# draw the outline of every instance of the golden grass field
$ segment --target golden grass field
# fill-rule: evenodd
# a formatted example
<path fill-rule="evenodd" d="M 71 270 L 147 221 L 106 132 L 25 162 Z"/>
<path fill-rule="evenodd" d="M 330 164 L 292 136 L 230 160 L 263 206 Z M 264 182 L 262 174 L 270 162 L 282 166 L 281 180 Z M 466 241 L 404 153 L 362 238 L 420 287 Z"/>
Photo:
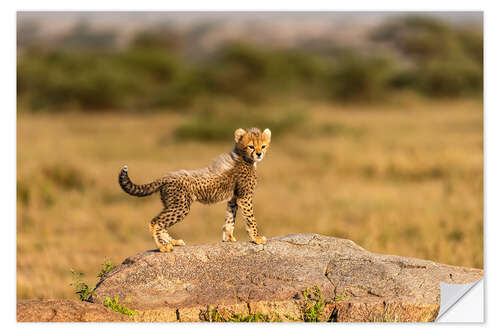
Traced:
<path fill-rule="evenodd" d="M 255 201 L 257 223 L 263 235 L 270 237 L 294 233 L 316 233 L 350 239 L 370 251 L 422 258 L 449 264 L 483 268 L 483 104 L 478 99 L 435 102 L 424 101 L 388 106 L 337 106 L 325 104 L 307 105 L 307 124 L 300 129 L 274 136 L 269 153 L 258 167 L 259 180 Z M 226 142 L 179 141 L 172 137 L 173 130 L 188 116 L 175 113 L 95 113 L 36 114 L 20 112 L 17 121 L 17 175 L 18 189 L 17 214 L 17 297 L 22 298 L 77 298 L 71 286 L 71 268 L 83 272 L 88 283 L 94 285 L 96 275 L 106 258 L 117 264 L 130 255 L 155 248 L 147 223 L 162 209 L 158 194 L 144 198 L 130 197 L 122 191 L 116 181 L 121 165 L 128 164 L 130 178 L 137 183 L 146 183 L 168 171 L 204 167 L 218 154 L 232 150 L 233 134 L 229 131 Z M 225 211 L 225 203 L 208 206 L 195 203 L 186 219 L 171 229 L 171 236 L 185 240 L 188 245 L 220 241 Z M 248 241 L 243 221 L 238 213 L 235 235 L 239 241 Z"/>

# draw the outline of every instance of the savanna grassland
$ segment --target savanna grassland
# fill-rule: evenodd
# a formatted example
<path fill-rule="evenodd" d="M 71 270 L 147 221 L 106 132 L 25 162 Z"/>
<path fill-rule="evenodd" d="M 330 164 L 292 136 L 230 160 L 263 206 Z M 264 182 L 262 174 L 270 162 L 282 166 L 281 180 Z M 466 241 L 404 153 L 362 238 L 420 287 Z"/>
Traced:
<path fill-rule="evenodd" d="M 121 165 L 128 164 L 130 178 L 137 183 L 145 183 L 171 170 L 201 168 L 219 154 L 232 149 L 234 127 L 267 126 L 274 132 L 270 151 L 258 168 L 259 180 L 255 200 L 257 224 L 263 235 L 270 237 L 294 233 L 316 233 L 350 239 L 370 251 L 423 258 L 449 264 L 483 268 L 483 103 L 476 99 L 439 100 L 416 99 L 409 102 L 379 106 L 345 106 L 327 103 L 275 102 L 257 106 L 259 117 L 253 117 L 254 108 L 231 102 L 202 113 L 84 113 L 80 112 L 48 113 L 19 112 L 17 122 L 17 294 L 19 298 L 75 298 L 71 284 L 71 269 L 82 271 L 91 283 L 106 258 L 117 264 L 130 255 L 155 248 L 148 229 L 148 221 L 162 209 L 158 194 L 144 198 L 131 197 L 122 191 L 116 181 Z M 185 240 L 188 245 L 221 241 L 225 203 L 207 206 L 195 203 L 186 219 L 171 229 L 171 236 Z M 248 241 L 243 221 L 238 213 L 235 235 L 239 241 Z"/>

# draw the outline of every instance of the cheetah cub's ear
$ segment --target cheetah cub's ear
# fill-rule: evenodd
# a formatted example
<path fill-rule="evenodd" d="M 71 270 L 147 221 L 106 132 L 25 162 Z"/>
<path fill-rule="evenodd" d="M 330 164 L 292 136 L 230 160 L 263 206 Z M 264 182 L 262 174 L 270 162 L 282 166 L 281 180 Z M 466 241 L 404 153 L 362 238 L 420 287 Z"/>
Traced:
<path fill-rule="evenodd" d="M 241 138 L 245 133 L 246 135 L 246 131 L 244 129 L 240 128 L 238 129 L 234 132 L 235 142 L 238 143 Z"/>
<path fill-rule="evenodd" d="M 271 132 L 269 128 L 266 128 L 263 132 L 264 136 L 267 140 L 269 143 L 271 140 Z"/>

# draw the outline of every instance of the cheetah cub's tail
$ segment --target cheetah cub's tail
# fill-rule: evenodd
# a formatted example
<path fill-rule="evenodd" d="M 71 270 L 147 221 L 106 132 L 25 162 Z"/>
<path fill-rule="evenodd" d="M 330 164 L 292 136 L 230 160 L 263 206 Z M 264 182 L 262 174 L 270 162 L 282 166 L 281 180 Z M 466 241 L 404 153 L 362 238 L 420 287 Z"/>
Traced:
<path fill-rule="evenodd" d="M 127 193 L 131 195 L 141 197 L 150 195 L 158 191 L 165 183 L 165 177 L 160 178 L 148 184 L 137 185 L 133 183 L 130 179 L 128 175 L 128 168 L 125 164 L 121 170 L 119 176 L 119 183 L 122 189 Z"/>

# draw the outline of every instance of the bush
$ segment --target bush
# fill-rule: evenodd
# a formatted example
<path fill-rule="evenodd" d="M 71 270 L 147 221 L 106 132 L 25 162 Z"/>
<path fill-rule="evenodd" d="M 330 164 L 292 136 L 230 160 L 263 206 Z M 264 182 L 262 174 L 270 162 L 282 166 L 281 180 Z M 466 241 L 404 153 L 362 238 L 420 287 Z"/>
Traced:
<path fill-rule="evenodd" d="M 483 86 L 483 78 L 482 67 L 469 59 L 462 57 L 452 57 L 445 59 L 438 59 L 428 62 L 419 69 L 415 71 L 415 81 L 419 90 L 430 96 L 439 97 L 451 97 L 482 92 Z"/>
<path fill-rule="evenodd" d="M 371 102 L 383 99 L 390 89 L 390 83 L 394 75 L 394 67 L 392 63 L 389 59 L 380 57 L 367 58 L 356 54 L 343 55 L 335 64 L 331 80 L 331 85 L 334 98 L 345 101 Z"/>
<path fill-rule="evenodd" d="M 114 56 L 107 54 L 99 54 L 89 53 L 79 54 L 69 51 L 56 51 L 48 53 L 25 54 L 18 63 L 18 94 L 28 93 L 32 109 L 49 108 L 58 108 L 70 106 L 77 106 L 90 109 L 106 109 L 122 107 L 127 101 L 124 97 L 137 91 L 139 87 L 134 78 L 124 69 L 119 67 L 111 60 Z"/>
<path fill-rule="evenodd" d="M 410 67 L 406 70 L 397 73 L 392 84 L 397 87 L 414 89 L 432 97 L 450 97 L 471 94 L 480 94 L 483 90 L 483 36 L 480 30 L 469 28 L 458 28 L 439 20 L 428 17 L 410 16 L 401 19 L 397 19 L 383 25 L 377 29 L 373 35 L 374 41 L 382 41 L 391 45 L 399 52 L 405 55 L 410 61 Z"/>
<path fill-rule="evenodd" d="M 31 196 L 32 196 L 30 187 L 23 182 L 17 181 L 16 188 L 17 200 L 21 202 L 22 205 L 29 206 L 29 205 L 31 201 Z"/>
<path fill-rule="evenodd" d="M 408 57 L 416 61 L 424 61 L 453 54 L 460 48 L 460 44 L 457 38 L 455 29 L 443 21 L 426 16 L 411 15 L 406 17 L 394 19 L 382 25 L 373 32 L 372 38 L 376 41 L 389 43 L 399 51 Z"/>
<path fill-rule="evenodd" d="M 42 172 L 45 177 L 53 183 L 63 189 L 68 191 L 73 190 L 83 191 L 87 185 L 90 181 L 87 179 L 86 175 L 79 170 L 71 166 L 65 165 L 57 165 L 47 166 L 42 169 Z"/>
<path fill-rule="evenodd" d="M 224 44 L 204 69 L 204 76 L 208 91 L 213 94 L 234 96 L 245 102 L 256 103 L 263 101 L 272 96 L 279 96 L 285 94 L 292 94 L 296 96 L 307 96 L 311 89 L 322 90 L 327 76 L 329 64 L 326 60 L 298 50 L 290 49 L 275 49 L 271 48 L 265 49 L 239 42 Z"/>
<path fill-rule="evenodd" d="M 228 112 L 223 110 L 216 110 L 210 109 L 194 115 L 187 120 L 174 130 L 174 137 L 177 139 L 183 139 L 213 141 L 225 141 L 233 136 L 234 131 L 239 127 L 246 128 L 257 127 L 261 129 L 270 128 L 273 134 L 273 139 L 300 126 L 305 121 L 305 115 L 302 111 L 282 112 L 267 112 L 263 110 L 259 112 L 252 111 L 245 109 L 237 111 Z"/>
<path fill-rule="evenodd" d="M 116 57 L 120 65 L 131 70 L 132 73 L 136 73 L 152 80 L 157 83 L 164 82 L 168 82 L 172 80 L 181 65 L 177 59 L 169 53 L 163 50 L 151 49 L 145 49 L 135 50 L 135 49 L 124 53 Z M 109 59 L 112 61 L 116 59 Z"/>
<path fill-rule="evenodd" d="M 265 81 L 269 70 L 266 55 L 258 49 L 242 43 L 230 43 L 221 47 L 208 66 L 203 71 L 209 91 L 219 95 L 228 95 L 235 96 L 244 101 L 257 101 L 262 99 L 264 91 L 261 86 Z"/>
<path fill-rule="evenodd" d="M 374 30 L 372 40 L 390 47 L 383 49 L 391 55 L 380 56 L 375 48 L 345 50 L 333 44 L 324 48 L 336 50 L 332 52 L 313 52 L 298 48 L 264 48 L 239 41 L 223 44 L 213 53 L 187 57 L 183 52 L 183 36 L 167 27 L 156 31 L 139 32 L 126 49 L 103 47 L 101 43 L 113 37 L 109 33 L 92 37 L 92 31 L 81 27 L 73 33 L 67 48 L 57 43 L 49 49 L 24 47 L 18 55 L 17 84 L 20 105 L 28 105 L 32 110 L 43 109 L 58 111 L 69 108 L 78 108 L 90 111 L 125 109 L 133 110 L 186 107 L 207 96 L 233 98 L 252 105 L 284 96 L 297 98 L 332 99 L 350 102 L 370 102 L 382 100 L 395 89 L 409 89 L 435 97 L 482 93 L 483 47 L 483 36 L 481 31 L 471 28 L 459 28 L 429 17 L 410 16 L 393 20 Z"/>
<path fill-rule="evenodd" d="M 477 64 L 483 65 L 483 57 L 484 51 L 483 44 L 483 36 L 482 32 L 472 29 L 465 28 L 457 31 L 458 36 L 457 36 L 463 48 L 464 52 L 468 58 L 472 59 Z"/>
<path fill-rule="evenodd" d="M 189 70 L 179 71 L 173 79 L 170 84 L 158 87 L 154 92 L 149 106 L 154 108 L 163 107 L 178 107 L 190 105 L 198 96 L 203 94 L 206 89 L 206 85 L 201 76 L 197 73 Z"/>

